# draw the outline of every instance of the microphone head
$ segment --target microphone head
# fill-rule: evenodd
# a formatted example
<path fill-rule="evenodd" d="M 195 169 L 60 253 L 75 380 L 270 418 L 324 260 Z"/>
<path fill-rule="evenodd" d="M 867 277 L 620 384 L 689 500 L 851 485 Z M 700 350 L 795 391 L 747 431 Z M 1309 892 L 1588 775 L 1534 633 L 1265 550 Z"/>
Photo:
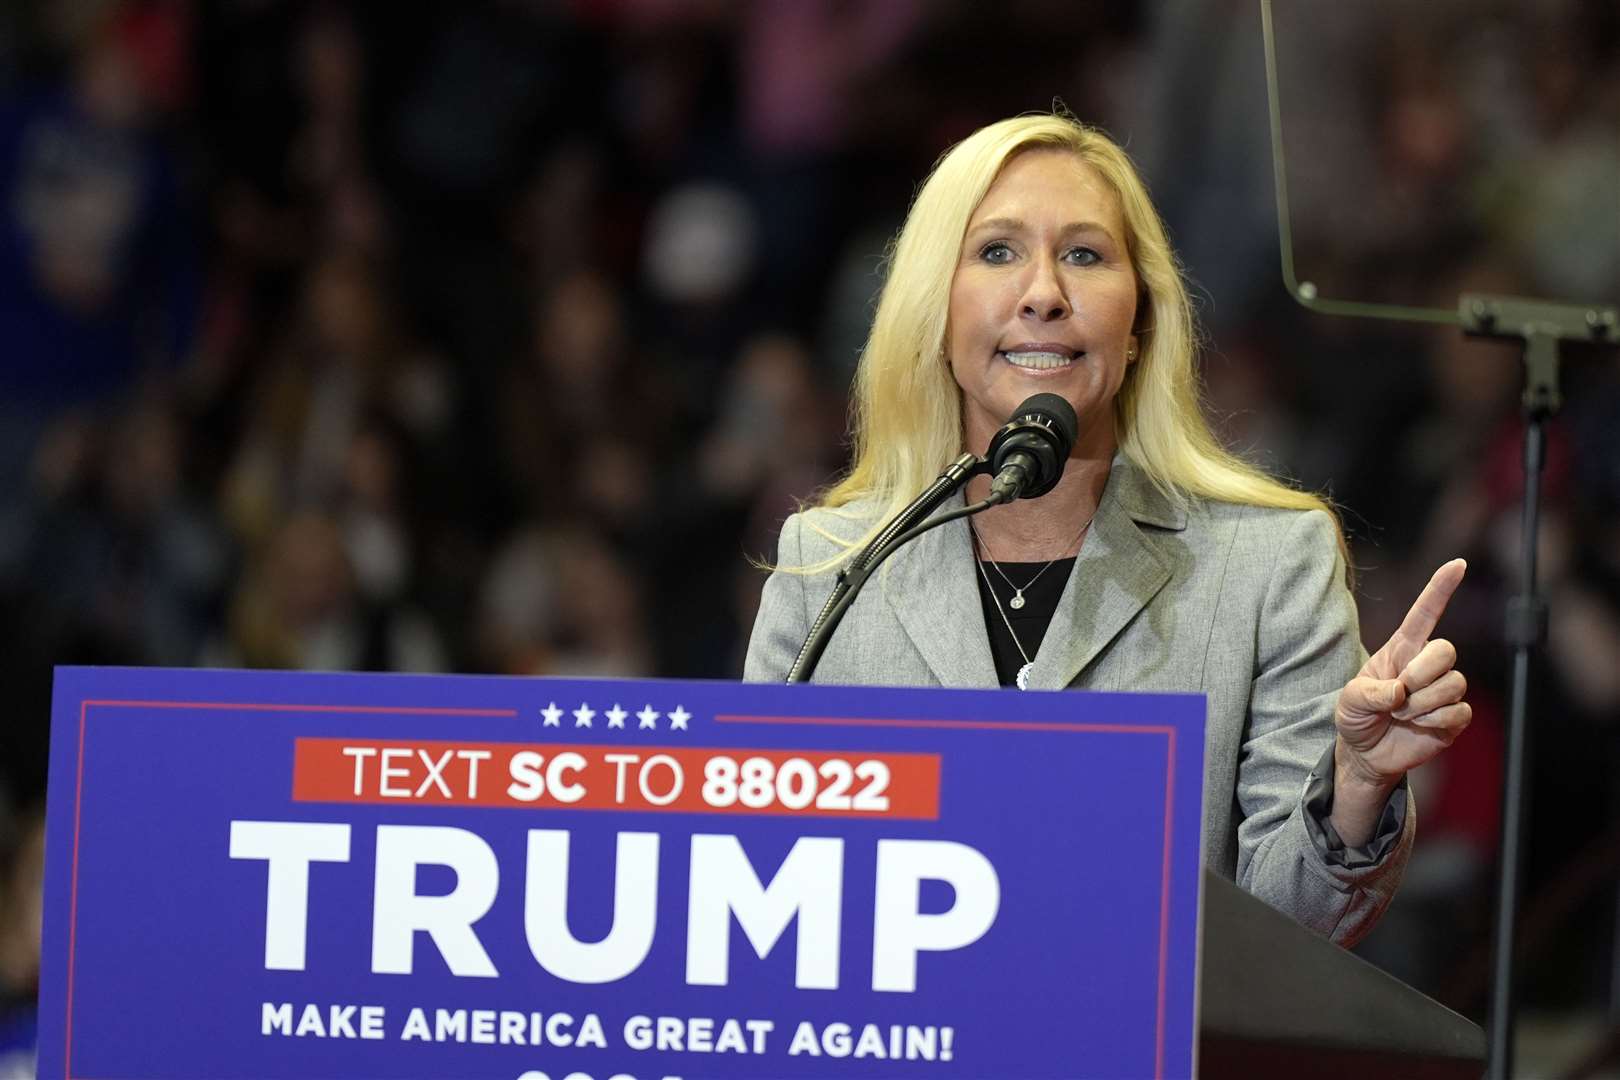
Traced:
<path fill-rule="evenodd" d="M 992 439 L 987 456 L 995 475 L 1008 465 L 1013 454 L 1022 454 L 1028 479 L 1017 497 L 1034 498 L 1049 492 L 1058 481 L 1078 435 L 1078 421 L 1075 411 L 1064 397 L 1052 393 L 1042 393 L 1030 397 L 1020 404 L 1009 421 Z"/>
<path fill-rule="evenodd" d="M 1067 399 L 1057 394 L 1048 392 L 1034 395 L 1025 400 L 1014 413 L 1013 421 L 1028 417 L 1051 425 L 1060 442 L 1062 457 L 1066 458 L 1071 451 L 1078 437 L 1078 418 L 1072 406 Z"/>

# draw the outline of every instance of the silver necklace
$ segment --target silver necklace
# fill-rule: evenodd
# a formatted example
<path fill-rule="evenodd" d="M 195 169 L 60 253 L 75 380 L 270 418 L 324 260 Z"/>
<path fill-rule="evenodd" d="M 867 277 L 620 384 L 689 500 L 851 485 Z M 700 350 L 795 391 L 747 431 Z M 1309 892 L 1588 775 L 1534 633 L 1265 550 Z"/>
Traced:
<path fill-rule="evenodd" d="M 1017 586 L 1005 573 L 991 554 L 970 520 L 969 525 L 975 539 L 983 553 L 990 558 L 991 564 L 1002 579 L 1015 592 L 1008 605 L 1015 610 L 1021 610 L 1025 605 L 1024 591 L 1032 587 L 1062 556 L 1053 559 L 1044 566 L 1022 587 Z M 1080 528 L 1070 546 L 1077 542 L 1095 518 L 1095 512 Z"/>
<path fill-rule="evenodd" d="M 1018 689 L 1027 690 L 1028 679 L 1033 666 L 1033 662 L 1019 640 L 986 572 L 982 560 L 974 559 L 991 594 L 997 609 L 1020 655 L 1025 661 L 1016 676 L 1015 682 Z"/>
<path fill-rule="evenodd" d="M 1033 662 L 1019 639 L 984 567 L 984 561 L 976 557 L 975 561 L 995 604 L 996 608 L 1024 663 L 1015 677 L 1015 683 L 1018 689 L 1027 690 L 1029 677 L 1033 668 Z M 1016 591 L 1010 604 L 1014 609 L 1022 608 L 1025 602 L 1022 596 L 1023 590 L 1016 587 L 996 565 L 997 573 Z M 1023 588 L 1032 587 L 1036 580 L 1063 556 L 1048 562 Z M 988 556 L 988 549 L 969 520 L 969 527 L 975 540 Z M 1095 517 L 1095 512 L 1081 528 L 1075 539 L 1079 540 Z"/>

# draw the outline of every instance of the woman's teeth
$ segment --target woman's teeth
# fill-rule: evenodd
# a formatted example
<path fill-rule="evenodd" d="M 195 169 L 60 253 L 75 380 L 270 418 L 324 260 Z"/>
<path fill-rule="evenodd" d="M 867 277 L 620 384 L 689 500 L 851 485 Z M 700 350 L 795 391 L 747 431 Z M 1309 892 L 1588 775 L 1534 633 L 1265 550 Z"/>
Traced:
<path fill-rule="evenodd" d="M 1039 370 L 1053 369 L 1066 366 L 1074 360 L 1069 354 L 1042 351 L 1038 352 L 1008 352 L 1000 353 L 1011 364 L 1018 367 Z"/>

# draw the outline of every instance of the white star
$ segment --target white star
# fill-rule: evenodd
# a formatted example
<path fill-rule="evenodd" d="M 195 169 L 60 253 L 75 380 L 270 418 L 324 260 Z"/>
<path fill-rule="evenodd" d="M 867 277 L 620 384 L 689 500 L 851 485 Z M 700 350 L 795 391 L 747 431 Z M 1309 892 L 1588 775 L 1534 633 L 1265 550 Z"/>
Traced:
<path fill-rule="evenodd" d="M 642 710 L 635 714 L 640 720 L 639 729 L 656 729 L 656 721 L 662 714 L 655 710 L 654 711 L 648 703 Z"/>
<path fill-rule="evenodd" d="M 578 708 L 572 711 L 576 721 L 576 727 L 591 727 L 592 718 L 596 715 L 595 711 L 589 708 L 587 704 L 582 703 Z"/>
<path fill-rule="evenodd" d="M 618 703 L 615 703 L 612 708 L 605 713 L 610 728 L 623 728 L 625 718 L 628 714 L 620 707 Z"/>
<path fill-rule="evenodd" d="M 671 730 L 688 730 L 687 721 L 691 718 L 691 714 L 678 704 L 675 710 L 669 713 L 669 718 Z"/>
<path fill-rule="evenodd" d="M 555 727 L 560 726 L 560 719 L 564 711 L 557 707 L 556 703 L 553 701 L 548 703 L 547 707 L 539 711 L 544 719 L 544 726 L 551 727 Z"/>

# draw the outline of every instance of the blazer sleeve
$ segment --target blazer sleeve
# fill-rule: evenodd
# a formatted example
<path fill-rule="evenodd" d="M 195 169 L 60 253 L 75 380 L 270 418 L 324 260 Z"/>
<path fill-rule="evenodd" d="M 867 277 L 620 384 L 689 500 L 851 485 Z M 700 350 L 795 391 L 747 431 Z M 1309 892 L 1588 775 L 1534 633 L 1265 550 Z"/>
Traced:
<path fill-rule="evenodd" d="M 1415 836 L 1416 814 L 1405 785 L 1393 805 L 1399 838 L 1371 862 L 1330 857 L 1319 828 L 1312 829 L 1307 794 L 1321 762 L 1329 761 L 1335 733 L 1333 713 L 1339 691 L 1365 662 L 1354 601 L 1345 583 L 1345 570 L 1330 518 L 1318 510 L 1295 515 L 1278 542 L 1275 567 L 1262 602 L 1247 728 L 1238 769 L 1236 797 L 1244 818 L 1238 828 L 1238 883 L 1305 925 L 1348 947 L 1366 934 L 1390 902 L 1404 870 Z"/>
<path fill-rule="evenodd" d="M 746 654 L 743 677 L 746 682 L 781 682 L 785 680 L 809 630 L 810 618 L 807 608 L 806 575 L 772 570 L 764 586 L 758 611 Z M 803 515 L 795 514 L 785 521 L 779 541 L 775 566 L 804 566 L 802 547 Z"/>

